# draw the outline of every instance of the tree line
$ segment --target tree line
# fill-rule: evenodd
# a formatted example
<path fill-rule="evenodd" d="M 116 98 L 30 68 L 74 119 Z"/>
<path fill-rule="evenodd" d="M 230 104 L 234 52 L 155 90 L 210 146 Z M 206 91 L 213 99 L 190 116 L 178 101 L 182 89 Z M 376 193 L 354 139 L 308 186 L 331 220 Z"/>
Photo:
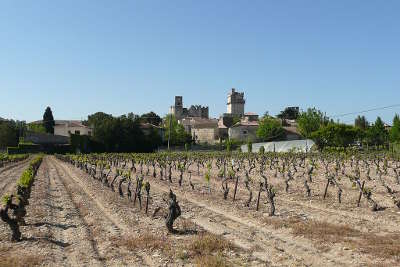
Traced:
<path fill-rule="evenodd" d="M 313 140 L 321 150 L 327 147 L 345 147 L 357 144 L 361 145 L 380 146 L 388 145 L 390 143 L 400 144 L 400 118 L 397 113 L 394 117 L 390 129 L 387 128 L 381 118 L 378 116 L 374 123 L 369 123 L 365 117 L 359 115 L 355 120 L 354 126 L 338 122 L 335 122 L 321 111 L 315 108 L 309 108 L 305 111 L 299 112 L 294 108 L 287 108 L 278 115 L 277 118 L 271 116 L 267 113 L 260 120 L 259 127 L 257 131 L 257 135 L 262 141 L 267 141 L 284 139 L 285 135 L 283 127 L 286 120 L 295 120 L 297 124 L 297 130 L 304 138 L 308 138 Z"/>

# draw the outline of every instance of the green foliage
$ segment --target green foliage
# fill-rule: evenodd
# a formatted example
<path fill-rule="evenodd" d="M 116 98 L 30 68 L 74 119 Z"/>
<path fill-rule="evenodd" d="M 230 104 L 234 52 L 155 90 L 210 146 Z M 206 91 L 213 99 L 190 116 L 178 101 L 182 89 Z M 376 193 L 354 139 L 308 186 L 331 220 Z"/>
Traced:
<path fill-rule="evenodd" d="M 36 171 L 39 167 L 42 161 L 43 157 L 44 156 L 38 155 L 40 156 L 35 157 L 30 163 L 29 167 L 23 172 L 17 183 L 18 186 L 25 188 L 27 188 L 31 186 L 33 181 L 34 176 L 36 173 Z"/>
<path fill-rule="evenodd" d="M 150 130 L 146 136 L 140 127 L 140 119 L 132 113 L 118 117 L 113 117 L 112 115 L 101 112 L 98 112 L 89 116 L 87 124 L 93 127 L 93 140 L 98 144 L 94 144 L 98 150 L 109 152 L 151 152 L 158 146 L 161 144 L 161 137 L 155 129 Z"/>
<path fill-rule="evenodd" d="M 232 148 L 232 140 L 227 140 L 229 139 L 225 140 L 226 151 L 229 152 L 231 152 Z"/>
<path fill-rule="evenodd" d="M 298 107 L 286 107 L 285 110 L 281 111 L 280 114 L 277 115 L 278 118 L 285 120 L 285 119 L 290 120 L 295 120 L 297 119 L 299 115 L 299 111 Z"/>
<path fill-rule="evenodd" d="M 241 121 L 241 118 L 238 116 L 234 116 L 232 119 L 232 125 L 234 125 Z"/>
<path fill-rule="evenodd" d="M 6 205 L 10 202 L 11 198 L 9 194 L 6 194 L 2 197 L 2 201 L 3 205 Z"/>
<path fill-rule="evenodd" d="M 46 133 L 54 134 L 54 129 L 55 123 L 51 108 L 49 107 L 47 107 L 44 113 L 43 118 L 43 126 L 45 129 Z"/>
<path fill-rule="evenodd" d="M 156 114 L 155 112 L 151 111 L 151 112 L 143 114 L 140 117 L 140 121 L 143 123 L 149 123 L 154 125 L 159 126 L 161 125 L 162 121 L 161 117 Z"/>
<path fill-rule="evenodd" d="M 210 181 L 210 177 L 211 177 L 209 172 L 206 172 L 205 176 L 205 180 L 207 181 L 208 184 Z"/>
<path fill-rule="evenodd" d="M 316 109 L 317 108 L 309 108 L 306 112 L 302 112 L 299 116 L 297 120 L 298 126 L 297 126 L 299 131 L 303 136 L 307 138 L 311 138 L 312 133 L 319 130 L 321 126 L 326 125 L 329 121 L 329 120 L 321 111 Z"/>
<path fill-rule="evenodd" d="M 247 148 L 249 153 L 253 152 L 252 151 L 252 143 L 253 142 L 249 141 L 247 143 Z"/>
<path fill-rule="evenodd" d="M 17 123 L 13 121 L 0 121 L 0 149 L 3 149 L 9 146 L 16 146 L 18 143 L 18 132 Z"/>
<path fill-rule="evenodd" d="M 328 125 L 322 126 L 319 130 L 312 133 L 311 137 L 320 149 L 322 149 L 326 146 L 337 147 L 346 147 L 354 143 L 357 139 L 359 135 L 360 129 L 346 124 L 329 123 Z"/>
<path fill-rule="evenodd" d="M 43 124 L 34 123 L 30 123 L 29 125 L 28 123 L 28 130 L 36 133 L 46 133 L 46 129 Z"/>
<path fill-rule="evenodd" d="M 259 150 L 260 155 L 261 154 L 264 154 L 265 153 L 265 149 L 264 146 L 261 146 Z"/>
<path fill-rule="evenodd" d="M 355 120 L 355 127 L 356 127 L 364 131 L 369 127 L 369 123 L 365 117 L 366 116 L 361 116 L 359 114 Z"/>
<path fill-rule="evenodd" d="M 284 138 L 285 134 L 284 130 L 281 124 L 280 120 L 273 118 L 274 117 L 267 116 L 260 120 L 259 125 L 259 126 L 256 133 L 258 138 L 259 138 L 263 141 L 279 140 L 283 138 Z"/>
<path fill-rule="evenodd" d="M 368 144 L 379 145 L 383 145 L 387 142 L 388 138 L 388 133 L 385 128 L 383 122 L 380 117 L 377 117 L 377 118 L 374 124 L 375 125 L 370 126 L 366 132 L 366 136 Z"/>
<path fill-rule="evenodd" d="M 185 131 L 184 127 L 183 125 L 178 123 L 177 119 L 172 115 L 167 115 L 164 119 L 165 136 L 165 140 L 170 140 L 170 145 L 183 145 L 186 143 L 191 143 L 191 135 Z"/>
<path fill-rule="evenodd" d="M 397 113 L 394 117 L 393 122 L 392 128 L 391 128 L 389 133 L 390 139 L 390 141 L 396 143 L 400 143 L 400 118 L 398 114 Z"/>

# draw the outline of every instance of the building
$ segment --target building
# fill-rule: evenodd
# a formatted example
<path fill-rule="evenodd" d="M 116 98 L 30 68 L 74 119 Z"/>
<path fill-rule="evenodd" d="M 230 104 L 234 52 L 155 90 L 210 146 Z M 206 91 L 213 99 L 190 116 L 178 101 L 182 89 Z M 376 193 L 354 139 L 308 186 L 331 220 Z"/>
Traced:
<path fill-rule="evenodd" d="M 219 139 L 219 133 L 218 120 L 214 119 L 208 119 L 210 120 L 206 120 L 200 121 L 191 126 L 191 131 L 192 139 L 197 143 L 215 144 Z"/>
<path fill-rule="evenodd" d="M 154 125 L 150 123 L 140 123 L 140 126 L 139 126 L 145 136 L 149 136 L 154 132 L 156 132 L 160 137 L 163 142 L 164 140 L 164 130 L 162 127 Z"/>
<path fill-rule="evenodd" d="M 259 125 L 258 121 L 248 121 L 242 120 L 234 125 L 228 129 L 229 139 L 246 142 L 249 141 L 254 142 L 258 140 L 257 135 L 256 133 L 259 126 Z"/>
<path fill-rule="evenodd" d="M 67 136 L 71 136 L 71 134 L 91 136 L 93 131 L 92 128 L 87 126 L 83 125 L 81 121 L 73 120 L 56 120 L 55 122 L 54 131 L 54 135 Z"/>
<path fill-rule="evenodd" d="M 242 92 L 243 93 L 236 92 L 234 88 L 232 88 L 231 93 L 228 94 L 227 107 L 227 114 L 232 114 L 230 115 L 242 117 L 244 114 L 244 108 L 245 104 L 244 93 Z"/>
<path fill-rule="evenodd" d="M 82 121 L 76 120 L 55 120 L 54 132 L 54 136 L 55 135 L 70 137 L 72 133 L 73 134 L 80 135 L 84 135 L 91 136 L 94 130 L 90 127 L 86 126 L 82 124 Z M 40 120 L 32 122 L 32 124 L 43 124 L 42 120 Z"/>
<path fill-rule="evenodd" d="M 283 128 L 285 132 L 285 140 L 290 141 L 296 140 L 300 140 L 303 139 L 301 135 L 298 131 L 296 126 L 283 126 Z"/>
<path fill-rule="evenodd" d="M 210 108 L 199 105 L 193 105 L 188 108 L 184 108 L 183 105 L 183 97 L 181 96 L 175 96 L 175 105 L 170 107 L 170 114 L 173 114 L 177 120 L 181 120 L 181 119 L 189 117 L 204 118 L 208 119 L 209 117 L 209 109 Z"/>

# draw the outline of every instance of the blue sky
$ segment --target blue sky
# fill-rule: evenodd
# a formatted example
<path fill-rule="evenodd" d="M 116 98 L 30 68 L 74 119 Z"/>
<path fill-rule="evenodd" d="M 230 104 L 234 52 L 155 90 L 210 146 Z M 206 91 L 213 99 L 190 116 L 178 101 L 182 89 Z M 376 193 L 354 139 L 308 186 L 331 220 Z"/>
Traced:
<path fill-rule="evenodd" d="M 217 116 L 226 111 L 226 97 L 232 86 L 246 93 L 246 110 L 262 114 L 266 111 L 274 115 L 287 106 L 299 106 L 303 109 L 314 106 L 331 115 L 353 112 L 400 103 L 400 1 L 309 1 L 305 0 L 281 1 L 217 1 L 194 0 L 170 1 L 104 1 L 98 0 L 72 1 L 9 1 L 0 1 L 0 117 L 31 121 L 41 118 L 47 105 L 51 105 L 55 119 L 80 119 L 98 111 L 119 115 L 130 112 L 140 114 L 152 110 L 162 115 L 166 114 L 176 95 L 183 95 L 185 107 L 191 104 L 209 105 L 211 116 Z M 374 120 L 377 115 L 390 122 L 395 112 L 400 113 L 400 106 L 395 108 L 366 113 L 367 119 Z M 345 122 L 353 122 L 353 115 L 340 118 Z"/>

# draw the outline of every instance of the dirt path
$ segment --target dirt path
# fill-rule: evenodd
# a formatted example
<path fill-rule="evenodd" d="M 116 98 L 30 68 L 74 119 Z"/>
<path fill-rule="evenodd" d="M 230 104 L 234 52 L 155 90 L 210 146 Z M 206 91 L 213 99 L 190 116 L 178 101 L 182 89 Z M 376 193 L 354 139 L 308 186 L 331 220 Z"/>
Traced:
<path fill-rule="evenodd" d="M 239 188 L 237 201 L 232 202 L 231 196 L 233 189 L 232 183 L 230 187 L 230 195 L 227 201 L 223 200 L 219 182 L 214 178 L 211 183 L 213 194 L 208 194 L 208 187 L 201 176 L 192 175 L 192 181 L 195 185 L 195 192 L 190 189 L 187 175 L 184 176 L 183 186 L 179 187 L 177 183 L 178 173 L 174 172 L 172 185 L 167 180 L 161 181 L 159 177 L 146 176 L 151 182 L 154 195 L 154 189 L 165 192 L 171 187 L 177 195 L 179 200 L 186 210 L 190 210 L 189 218 L 196 223 L 211 232 L 222 234 L 227 238 L 243 248 L 252 247 L 253 255 L 273 263 L 288 265 L 296 265 L 300 264 L 317 266 L 324 265 L 350 265 L 362 266 L 379 263 L 380 259 L 364 254 L 363 250 L 355 246 L 350 248 L 346 245 L 339 242 L 333 244 L 319 240 L 315 246 L 313 241 L 308 238 L 293 235 L 287 225 L 281 226 L 274 224 L 270 224 L 269 219 L 265 211 L 269 206 L 266 200 L 265 193 L 261 201 L 261 211 L 255 212 L 255 204 L 257 191 L 253 190 L 253 201 L 250 208 L 244 206 L 244 201 L 249 196 L 242 183 Z M 292 186 L 291 193 L 280 193 L 276 199 L 278 216 L 274 217 L 275 221 L 281 225 L 289 218 L 329 223 L 339 228 L 348 225 L 363 232 L 364 238 L 371 233 L 387 235 L 398 233 L 398 216 L 391 211 L 379 212 L 369 211 L 367 207 L 356 208 L 350 208 L 345 205 L 339 206 L 335 203 L 336 199 L 332 197 L 324 202 L 318 194 L 311 201 L 301 196 L 300 189 Z M 316 180 L 315 184 L 324 184 Z"/>
<path fill-rule="evenodd" d="M 96 197 L 94 193 L 89 191 L 87 184 L 83 184 L 81 180 L 73 174 L 69 168 L 64 166 L 59 162 L 50 157 L 49 161 L 60 181 L 67 191 L 65 195 L 69 195 L 76 210 L 78 210 L 88 231 L 94 251 L 99 255 L 105 266 L 140 266 L 143 260 L 140 256 L 117 247 L 115 242 L 121 239 L 122 235 L 126 234 L 128 227 L 116 219 L 103 205 Z"/>
<path fill-rule="evenodd" d="M 225 209 L 216 202 L 211 203 L 199 194 L 192 194 L 188 188 L 182 189 L 175 185 L 171 185 L 167 182 L 148 177 L 151 181 L 153 198 L 158 193 L 164 193 L 168 192 L 170 186 L 173 189 L 186 212 L 183 216 L 191 220 L 208 231 L 213 233 L 222 235 L 226 238 L 244 249 L 251 251 L 253 256 L 265 262 L 287 266 L 298 266 L 304 265 L 311 266 L 328 266 L 349 265 L 353 262 L 345 257 L 339 259 L 329 254 L 322 253 L 313 247 L 309 241 L 300 238 L 296 238 L 282 234 L 267 228 L 250 217 L 235 213 L 232 209 L 230 211 Z"/>
<path fill-rule="evenodd" d="M 122 198 L 118 195 L 118 192 L 112 192 L 109 187 L 104 187 L 99 181 L 95 180 L 78 169 L 59 161 L 61 170 L 74 179 L 75 183 L 85 190 L 89 198 L 92 198 L 103 212 L 104 216 L 108 218 L 120 227 L 122 233 L 133 232 L 133 235 L 142 232 L 148 232 L 160 237 L 165 237 L 166 230 L 163 218 L 152 218 L 148 216 L 143 216 L 143 210 L 139 211 L 126 197 Z M 157 253 L 153 255 L 146 255 L 140 254 L 145 264 L 152 266 L 182 266 L 177 258 L 163 258 Z M 258 259 L 252 256 L 248 257 L 249 253 L 247 251 L 241 250 L 238 255 L 232 255 L 232 260 L 239 260 L 243 263 L 243 258 L 246 258 L 247 265 L 258 266 L 264 266 L 267 261 Z M 166 207 L 162 198 L 165 191 L 155 187 L 151 189 L 151 208 L 150 215 L 156 207 Z M 171 244 L 191 242 L 194 237 L 190 234 L 184 235 L 167 235 L 167 239 L 171 240 Z M 185 212 L 191 208 L 185 204 L 180 205 Z M 197 206 L 194 206 L 192 211 L 196 212 Z M 212 233 L 217 233 L 214 231 L 208 231 Z M 124 192 L 126 192 L 126 187 L 124 187 Z M 182 216 L 188 218 L 191 216 Z M 247 250 L 249 247 L 245 247 Z"/>
<path fill-rule="evenodd" d="M 296 215 L 300 214 L 309 218 L 316 218 L 336 223 L 350 224 L 357 229 L 365 231 L 374 231 L 379 232 L 383 231 L 390 232 L 396 232 L 400 223 L 400 210 L 389 210 L 382 212 L 371 212 L 367 206 L 363 197 L 362 200 L 362 206 L 358 209 L 356 205 L 356 200 L 353 201 L 354 204 L 342 203 L 340 206 L 336 201 L 335 196 L 330 196 L 329 199 L 323 200 L 321 194 L 323 188 L 316 188 L 315 186 L 319 185 L 323 187 L 325 183 L 318 180 L 316 176 L 313 183 L 309 185 L 313 188 L 312 198 L 305 198 L 301 185 L 302 181 L 293 181 L 291 186 L 290 193 L 285 193 L 284 190 L 279 190 L 276 198 L 277 214 L 289 213 Z M 206 185 L 203 178 L 197 175 L 192 175 L 192 181 L 196 184 L 196 188 L 206 192 Z M 241 177 L 237 195 L 241 198 L 246 198 L 249 192 L 244 188 L 243 181 L 243 177 Z M 217 190 L 222 199 L 221 182 L 217 179 L 211 179 L 211 187 Z M 253 209 L 248 211 L 254 214 L 254 209 L 256 199 L 257 189 L 253 187 L 253 200 L 252 204 Z M 189 188 L 187 177 L 184 181 L 184 188 Z M 229 197 L 231 197 L 233 189 L 233 185 L 231 182 L 230 187 L 230 193 Z M 344 191 L 343 199 L 350 198 L 346 195 L 348 191 Z M 262 202 L 265 200 L 265 191 L 262 195 Z M 272 175 L 269 175 L 271 182 L 277 182 L 272 179 Z M 178 177 L 178 173 L 174 172 L 173 177 Z M 265 204 L 268 205 L 267 203 L 262 203 L 264 207 L 261 208 L 265 210 Z M 330 195 L 336 193 L 333 189 Z M 357 192 L 353 194 L 358 196 Z"/>
<path fill-rule="evenodd" d="M 0 175 L 0 196 L 4 195 L 6 193 L 10 193 L 16 187 L 16 183 L 17 181 L 20 177 L 24 170 L 28 168 L 30 160 L 30 158 L 29 158 L 25 160 L 14 164 L 10 166 L 8 166 L 1 170 Z"/>

